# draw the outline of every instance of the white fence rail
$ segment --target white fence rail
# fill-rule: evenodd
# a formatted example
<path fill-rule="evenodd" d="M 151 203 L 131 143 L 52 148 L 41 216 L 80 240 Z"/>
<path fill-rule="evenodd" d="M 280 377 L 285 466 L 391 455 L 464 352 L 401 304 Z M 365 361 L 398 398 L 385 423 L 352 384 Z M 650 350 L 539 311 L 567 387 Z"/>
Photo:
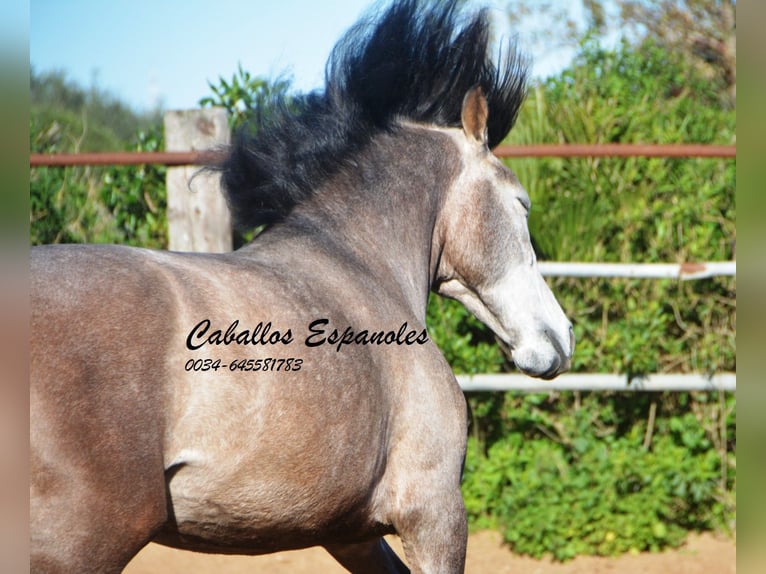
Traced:
<path fill-rule="evenodd" d="M 467 392 L 476 391 L 514 391 L 531 392 L 568 391 L 572 390 L 585 391 L 625 391 L 630 392 L 649 391 L 653 392 L 672 391 L 723 391 L 732 392 L 736 391 L 736 373 L 720 373 L 711 375 L 701 374 L 657 374 L 638 376 L 631 378 L 625 375 L 612 374 L 574 373 L 561 375 L 554 380 L 548 381 L 534 378 L 521 374 L 492 374 L 458 375 L 458 381 L 462 389 Z"/>
<path fill-rule="evenodd" d="M 669 264 L 662 263 L 656 264 L 591 263 L 565 262 L 539 262 L 538 266 L 543 276 L 631 278 L 646 278 L 661 279 L 665 278 L 686 280 L 707 278 L 715 276 L 736 276 L 736 261 L 716 262 Z"/>
<path fill-rule="evenodd" d="M 721 390 L 733 393 L 736 389 L 736 373 L 700 374 L 654 374 L 631 378 L 625 375 L 592 373 L 578 374 L 564 374 L 549 382 L 518 374 L 459 376 L 458 380 L 464 391 L 509 391 L 538 392 L 574 390 L 587 391 L 672 391 L 708 391 Z M 568 277 L 644 278 L 649 279 L 679 279 L 683 280 L 702 279 L 717 276 L 736 276 L 736 261 L 666 264 L 583 263 L 575 262 L 541 262 L 537 265 L 544 276 Z"/>

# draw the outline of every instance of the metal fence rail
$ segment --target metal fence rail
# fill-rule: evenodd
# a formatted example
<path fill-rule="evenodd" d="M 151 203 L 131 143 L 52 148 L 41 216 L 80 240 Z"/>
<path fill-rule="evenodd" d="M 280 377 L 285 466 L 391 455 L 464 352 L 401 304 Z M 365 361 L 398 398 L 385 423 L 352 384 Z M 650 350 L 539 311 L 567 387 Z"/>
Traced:
<path fill-rule="evenodd" d="M 591 373 L 572 373 L 559 375 L 556 379 L 549 381 L 534 378 L 521 374 L 492 374 L 458 375 L 457 379 L 462 389 L 467 392 L 476 391 L 508 391 L 537 392 L 564 391 L 576 390 L 581 391 L 626 391 L 630 392 L 649 391 L 653 392 L 672 391 L 721 391 L 734 392 L 736 388 L 736 373 L 719 373 L 710 375 L 697 373 L 687 374 L 655 374 L 630 377 L 626 375 Z"/>
<path fill-rule="evenodd" d="M 206 165 L 220 160 L 221 154 L 214 152 L 186 151 L 182 152 L 166 152 L 99 152 L 48 154 L 30 154 L 30 167 L 102 166 L 107 165 L 132 165 L 153 164 L 171 166 Z"/>
<path fill-rule="evenodd" d="M 732 145 L 697 144 L 629 144 L 625 143 L 605 144 L 585 144 L 569 143 L 567 144 L 510 145 L 503 145 L 496 147 L 493 151 L 499 157 L 647 157 L 680 158 L 706 157 L 715 158 L 736 158 L 736 146 Z"/>
<path fill-rule="evenodd" d="M 687 158 L 736 158 L 736 145 L 688 144 L 571 144 L 511 145 L 501 145 L 494 149 L 495 155 L 502 158 L 545 157 L 624 157 Z M 168 166 L 205 165 L 218 162 L 223 158 L 221 152 L 210 151 L 172 152 L 102 152 L 67 154 L 30 154 L 30 167 L 54 167 L 96 165 L 122 165 L 163 164 Z"/>
<path fill-rule="evenodd" d="M 707 278 L 715 276 L 736 276 L 736 262 L 689 262 L 676 264 L 660 263 L 645 264 L 623 263 L 591 263 L 569 262 L 552 262 L 544 261 L 537 264 L 543 276 L 571 277 L 643 278 L 652 279 L 679 279 L 686 280 Z"/>

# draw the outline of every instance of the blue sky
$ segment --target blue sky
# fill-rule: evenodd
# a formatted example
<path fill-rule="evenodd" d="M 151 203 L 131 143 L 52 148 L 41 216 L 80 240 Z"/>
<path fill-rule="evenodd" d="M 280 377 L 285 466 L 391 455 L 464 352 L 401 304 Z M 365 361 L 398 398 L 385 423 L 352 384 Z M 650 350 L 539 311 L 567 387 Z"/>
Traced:
<path fill-rule="evenodd" d="M 30 0 L 30 62 L 37 73 L 58 69 L 83 87 L 96 86 L 113 94 L 138 110 L 150 109 L 160 103 L 164 109 L 194 108 L 200 98 L 210 94 L 208 80 L 216 83 L 219 77 L 231 78 L 239 64 L 255 75 L 274 77 L 285 72 L 293 77 L 295 89 L 308 90 L 321 86 L 324 63 L 335 41 L 371 4 L 371 0 L 334 0 L 328 3 L 308 0 L 137 0 Z M 536 75 L 544 75 L 566 64 L 569 54 L 565 51 L 548 51 L 541 54 L 532 53 Z M 502 1 L 490 2 L 499 23 L 504 22 Z M 558 0 L 579 15 L 580 0 Z M 500 34 L 510 33 L 501 27 Z"/>

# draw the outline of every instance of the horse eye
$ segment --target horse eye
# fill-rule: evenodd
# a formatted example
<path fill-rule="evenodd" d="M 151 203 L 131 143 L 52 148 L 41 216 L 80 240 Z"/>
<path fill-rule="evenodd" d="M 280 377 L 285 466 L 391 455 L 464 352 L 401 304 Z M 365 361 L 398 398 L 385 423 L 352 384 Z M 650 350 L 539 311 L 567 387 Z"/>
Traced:
<path fill-rule="evenodd" d="M 529 201 L 526 197 L 518 197 L 517 199 L 524 209 L 528 217 L 531 207 L 531 205 Z"/>

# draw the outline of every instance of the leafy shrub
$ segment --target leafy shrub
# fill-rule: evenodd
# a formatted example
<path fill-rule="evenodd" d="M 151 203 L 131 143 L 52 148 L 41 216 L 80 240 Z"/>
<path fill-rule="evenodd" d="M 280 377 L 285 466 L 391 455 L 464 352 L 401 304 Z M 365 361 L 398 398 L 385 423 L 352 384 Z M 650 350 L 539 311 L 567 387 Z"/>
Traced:
<path fill-rule="evenodd" d="M 242 127 L 246 121 L 256 115 L 266 117 L 278 100 L 284 100 L 290 105 L 289 91 L 291 84 L 291 79 L 282 78 L 271 81 L 259 76 L 254 76 L 240 66 L 230 80 L 220 78 L 218 84 L 208 83 L 213 95 L 202 98 L 199 102 L 200 107 L 221 107 L 227 110 L 230 126 L 234 129 Z"/>
<path fill-rule="evenodd" d="M 641 158 L 555 158 L 512 162 L 533 201 L 529 225 L 540 258 L 562 261 L 649 262 L 725 261 L 733 259 L 736 241 L 735 214 L 735 164 L 732 160 Z M 605 51 L 589 40 L 572 67 L 534 92 L 510 137 L 514 143 L 563 143 L 576 142 L 733 143 L 735 135 L 735 112 L 721 109 L 711 83 L 696 76 L 684 63 L 649 43 L 638 50 L 625 45 L 616 51 Z M 736 301 L 733 277 L 690 282 L 636 280 L 554 279 L 553 290 L 573 320 L 578 343 L 573 370 L 626 373 L 735 370 L 734 326 Z"/>
<path fill-rule="evenodd" d="M 43 167 L 30 170 L 30 208 L 31 214 L 30 239 L 32 244 L 63 243 L 114 243 L 157 248 L 167 247 L 165 167 L 158 165 L 141 165 L 139 166 L 79 167 L 53 168 Z M 132 151 L 154 151 L 164 148 L 161 132 L 157 129 L 150 133 L 138 133 Z M 55 146 L 42 141 L 41 135 L 65 129 L 53 123 L 47 131 L 35 134 L 38 141 L 33 143 L 33 149 L 41 153 L 50 152 Z"/>
<path fill-rule="evenodd" d="M 561 561 L 582 554 L 611 555 L 629 551 L 657 550 L 682 543 L 688 530 L 727 529 L 733 513 L 733 497 L 724 494 L 733 486 L 732 460 L 719 455 L 732 445 L 720 444 L 720 429 L 709 422 L 715 417 L 726 417 L 726 436 L 734 439 L 734 397 L 729 397 L 724 405 L 718 405 L 706 394 L 681 398 L 697 406 L 697 414 L 689 412 L 658 420 L 648 442 L 646 420 L 623 410 L 647 412 L 649 401 L 660 401 L 671 413 L 679 411 L 679 396 L 648 396 L 612 397 L 566 393 L 557 398 L 539 394 L 521 395 L 507 393 L 502 411 L 506 432 L 485 450 L 481 440 L 470 438 L 463 489 L 467 511 L 473 526 L 499 528 L 514 551 L 538 557 L 548 554 Z"/>
<path fill-rule="evenodd" d="M 508 161 L 533 198 L 529 226 L 539 258 L 563 261 L 652 262 L 723 261 L 735 258 L 735 164 L 732 160 L 640 158 L 545 158 Z M 733 143 L 736 113 L 721 108 L 709 82 L 697 77 L 683 63 L 650 44 L 638 50 L 625 45 L 613 53 L 588 40 L 572 68 L 533 90 L 509 139 L 509 144 L 577 142 Z M 573 322 L 578 343 L 572 370 L 583 372 L 617 372 L 633 374 L 657 372 L 711 372 L 736 370 L 735 343 L 735 278 L 721 277 L 702 281 L 555 278 L 549 281 L 558 299 Z M 450 312 L 431 322 L 445 333 L 460 333 L 461 337 L 434 337 L 458 372 L 497 372 L 510 366 L 497 354 L 480 349 L 481 362 L 470 356 L 471 341 L 493 341 L 487 329 L 434 300 L 430 317 L 438 317 L 446 307 Z"/>
<path fill-rule="evenodd" d="M 98 243 L 118 243 L 160 248 L 167 245 L 165 215 L 166 195 L 164 166 L 145 165 L 137 166 L 35 168 L 30 171 L 30 239 L 32 244 L 93 242 Z M 108 95 L 95 90 L 87 92 L 70 83 L 60 74 L 37 75 L 33 72 L 31 80 L 30 151 L 34 153 L 72 153 L 86 151 L 114 151 L 122 149 L 137 151 L 154 151 L 164 149 L 163 136 L 158 117 L 137 115 Z"/>
<path fill-rule="evenodd" d="M 430 336 L 442 351 L 453 370 L 462 374 L 496 373 L 509 368 L 509 362 L 497 345 L 494 335 L 476 319 L 459 302 L 438 297 L 430 297 L 427 319 Z"/>

